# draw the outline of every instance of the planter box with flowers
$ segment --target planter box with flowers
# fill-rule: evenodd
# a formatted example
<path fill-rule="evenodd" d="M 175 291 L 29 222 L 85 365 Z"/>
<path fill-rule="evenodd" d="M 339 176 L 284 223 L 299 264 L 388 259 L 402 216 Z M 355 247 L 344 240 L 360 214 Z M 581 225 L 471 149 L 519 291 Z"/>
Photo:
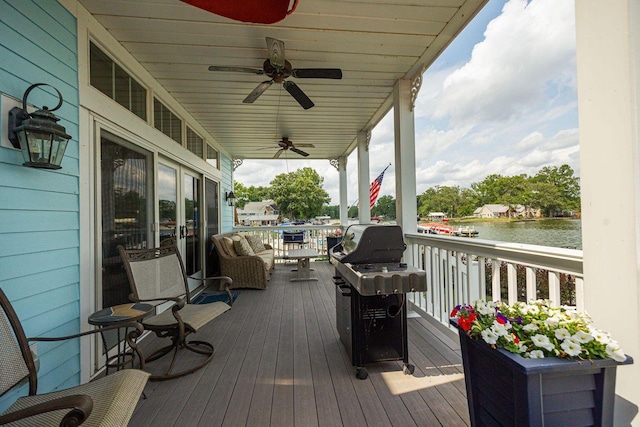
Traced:
<path fill-rule="evenodd" d="M 632 358 L 624 354 L 615 341 L 607 334 L 592 327 L 590 319 L 586 314 L 564 308 L 551 308 L 545 300 L 511 305 L 479 301 L 473 306 L 458 306 L 452 311 L 450 323 L 458 328 L 460 339 L 471 426 L 613 426 L 616 366 L 633 363 Z"/>

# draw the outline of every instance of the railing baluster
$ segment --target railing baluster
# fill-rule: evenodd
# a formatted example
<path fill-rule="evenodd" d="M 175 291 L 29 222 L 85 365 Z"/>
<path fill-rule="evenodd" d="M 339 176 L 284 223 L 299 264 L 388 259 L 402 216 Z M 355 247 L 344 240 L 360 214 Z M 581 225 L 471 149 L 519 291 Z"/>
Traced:
<path fill-rule="evenodd" d="M 493 259 L 491 263 L 492 267 L 492 293 L 491 297 L 492 301 L 497 301 L 502 300 L 501 287 L 500 278 L 501 280 L 501 272 L 500 268 L 501 266 L 501 262 Z"/>
<path fill-rule="evenodd" d="M 549 299 L 554 306 L 560 305 L 561 301 L 560 294 L 560 276 L 558 272 L 549 271 L 548 275 L 549 279 Z"/>
<path fill-rule="evenodd" d="M 541 270 L 549 273 L 549 295 L 540 295 L 549 298 L 555 306 L 562 302 L 560 290 L 574 282 L 575 290 L 575 303 L 578 309 L 584 309 L 584 283 L 582 269 L 582 252 L 577 250 L 498 242 L 433 235 L 408 234 L 404 237 L 418 256 L 415 265 L 427 271 L 428 291 L 420 298 L 415 298 L 417 307 L 440 322 L 444 329 L 450 330 L 448 324 L 448 314 L 456 303 L 472 303 L 479 299 L 490 299 L 496 301 L 502 299 L 502 280 L 508 285 L 506 298 L 513 303 L 520 298 L 518 283 L 518 269 L 524 268 L 526 295 L 527 300 L 538 299 L 539 278 L 535 274 Z M 560 284 L 561 275 L 569 275 L 568 284 Z M 506 278 L 501 271 L 503 261 L 507 266 Z M 491 275 L 490 285 L 487 282 L 487 270 Z M 466 263 L 462 260 L 466 257 Z"/>
<path fill-rule="evenodd" d="M 529 301 L 538 299 L 537 296 L 537 289 L 536 276 L 535 269 L 531 267 L 526 267 L 526 300 Z"/>
<path fill-rule="evenodd" d="M 507 281 L 508 303 L 512 304 L 518 301 L 518 294 L 517 271 L 516 266 L 512 263 L 507 263 Z"/>

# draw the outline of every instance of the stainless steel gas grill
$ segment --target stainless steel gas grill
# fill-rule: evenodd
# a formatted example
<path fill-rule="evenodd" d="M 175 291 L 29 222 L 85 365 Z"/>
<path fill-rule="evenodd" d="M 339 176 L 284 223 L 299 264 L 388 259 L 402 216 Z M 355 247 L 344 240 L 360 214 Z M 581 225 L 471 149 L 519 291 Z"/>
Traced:
<path fill-rule="evenodd" d="M 408 363 L 406 292 L 426 291 L 426 275 L 424 271 L 401 262 L 402 256 L 406 248 L 401 227 L 382 225 L 352 225 L 347 229 L 341 242 L 330 250 L 330 255 L 335 268 L 334 282 L 336 286 L 336 322 L 341 341 L 349 353 L 358 378 L 366 379 L 368 374 L 364 365 L 368 363 L 385 361 L 402 360 L 404 374 L 413 374 L 414 366 Z"/>

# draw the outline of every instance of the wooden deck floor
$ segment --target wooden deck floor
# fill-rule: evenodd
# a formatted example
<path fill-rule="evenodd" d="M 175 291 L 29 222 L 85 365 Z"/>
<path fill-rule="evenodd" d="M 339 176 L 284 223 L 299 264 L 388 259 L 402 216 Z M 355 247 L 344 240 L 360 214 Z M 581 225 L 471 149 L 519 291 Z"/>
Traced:
<path fill-rule="evenodd" d="M 312 263 L 319 281 L 290 283 L 289 279 L 293 274 L 290 266 L 277 265 L 267 290 L 242 290 L 232 309 L 199 331 L 193 338 L 211 341 L 216 346 L 216 356 L 206 367 L 192 374 L 175 380 L 147 383 L 146 398 L 140 402 L 129 425 L 137 427 L 152 426 L 375 426 L 465 426 L 469 424 L 461 363 L 457 343 L 433 333 L 422 318 L 408 319 L 409 353 L 410 362 L 416 366 L 414 375 L 403 375 L 401 362 L 368 364 L 369 379 L 358 380 L 349 358 L 339 339 L 335 324 L 335 290 L 332 282 L 333 266 L 327 262 Z M 153 346 L 157 338 L 143 340 L 143 347 Z"/>

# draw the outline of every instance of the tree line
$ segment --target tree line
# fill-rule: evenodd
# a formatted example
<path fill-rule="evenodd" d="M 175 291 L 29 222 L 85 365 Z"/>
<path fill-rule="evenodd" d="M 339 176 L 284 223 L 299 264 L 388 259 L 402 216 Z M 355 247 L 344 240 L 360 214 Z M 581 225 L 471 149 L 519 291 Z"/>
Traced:
<path fill-rule="evenodd" d="M 575 177 L 573 169 L 565 164 L 560 166 L 548 166 L 543 168 L 534 176 L 521 175 L 509 176 L 494 174 L 487 176 L 484 180 L 471 184 L 470 188 L 461 188 L 457 186 L 437 186 L 428 189 L 417 197 L 418 211 L 419 215 L 425 216 L 430 212 L 444 212 L 450 217 L 458 217 L 471 216 L 476 209 L 486 204 L 498 204 L 513 207 L 520 205 L 533 209 L 540 209 L 543 215 L 547 217 L 563 216 L 571 212 L 580 210 L 580 191 L 579 178 Z"/>
<path fill-rule="evenodd" d="M 580 191 L 579 180 L 570 166 L 565 164 L 560 166 L 549 166 L 542 168 L 534 177 L 524 174 L 513 176 L 505 176 L 497 174 L 488 175 L 483 181 L 472 183 L 468 189 L 457 186 L 437 186 L 429 188 L 417 197 L 417 209 L 420 216 L 427 216 L 429 212 L 444 212 L 450 217 L 458 217 L 471 216 L 476 209 L 486 204 L 499 204 L 513 207 L 520 205 L 533 209 L 540 209 L 545 217 L 553 217 L 580 210 Z M 294 219 L 309 219 L 321 215 L 327 215 L 333 218 L 339 218 L 339 205 L 328 205 L 330 198 L 328 194 L 322 187 L 324 180 L 314 169 L 306 167 L 296 171 L 278 175 L 273 179 L 268 187 L 245 186 L 241 183 L 235 181 L 234 188 L 238 207 L 242 208 L 247 202 L 271 199 L 277 204 L 282 215 Z M 379 197 L 371 212 L 372 216 L 396 219 L 396 199 L 389 194 Z M 349 217 L 358 217 L 358 206 L 350 206 L 348 210 Z"/>

